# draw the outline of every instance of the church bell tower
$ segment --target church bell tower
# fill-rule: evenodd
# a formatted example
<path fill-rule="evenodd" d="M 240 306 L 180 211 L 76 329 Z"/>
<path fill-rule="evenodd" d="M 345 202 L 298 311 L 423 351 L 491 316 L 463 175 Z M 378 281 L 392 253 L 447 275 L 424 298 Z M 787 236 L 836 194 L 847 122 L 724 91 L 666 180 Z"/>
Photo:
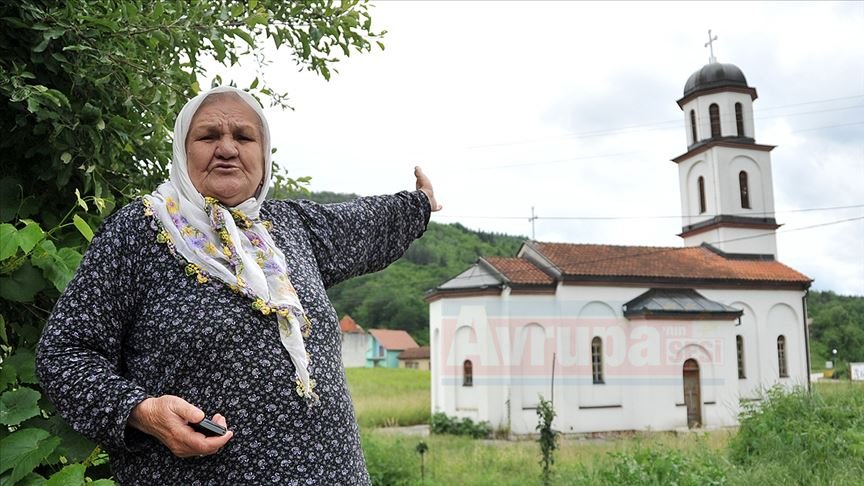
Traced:
<path fill-rule="evenodd" d="M 705 45 L 712 47 L 710 62 L 691 75 L 685 84 L 683 97 L 676 102 L 684 113 L 687 152 L 671 160 L 678 164 L 682 214 L 682 236 L 685 246 L 695 246 L 707 243 L 724 253 L 754 258 L 777 258 L 775 230 L 780 226 L 775 221 L 773 188 L 770 152 L 775 147 L 756 143 L 752 103 L 757 97 L 756 89 L 749 86 L 742 71 L 736 65 L 718 63 L 713 55 L 713 40 L 709 32 L 709 43 Z"/>

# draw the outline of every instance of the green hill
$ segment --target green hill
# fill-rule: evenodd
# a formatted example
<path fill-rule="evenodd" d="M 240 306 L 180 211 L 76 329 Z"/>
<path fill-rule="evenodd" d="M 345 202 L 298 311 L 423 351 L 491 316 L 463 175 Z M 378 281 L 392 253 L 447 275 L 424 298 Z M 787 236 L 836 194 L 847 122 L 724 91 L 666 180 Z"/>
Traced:
<path fill-rule="evenodd" d="M 411 245 L 403 257 L 382 271 L 348 280 L 330 289 L 328 293 L 339 316 L 349 314 L 364 328 L 387 328 L 408 330 L 420 345 L 428 344 L 428 305 L 423 298 L 425 292 L 463 271 L 481 256 L 513 256 L 526 238 L 471 230 L 457 223 L 445 224 L 430 222 L 424 235 Z M 327 192 L 315 192 L 310 194 L 291 193 L 277 195 L 309 199 L 324 203 L 340 202 L 355 199 L 358 195 Z"/>

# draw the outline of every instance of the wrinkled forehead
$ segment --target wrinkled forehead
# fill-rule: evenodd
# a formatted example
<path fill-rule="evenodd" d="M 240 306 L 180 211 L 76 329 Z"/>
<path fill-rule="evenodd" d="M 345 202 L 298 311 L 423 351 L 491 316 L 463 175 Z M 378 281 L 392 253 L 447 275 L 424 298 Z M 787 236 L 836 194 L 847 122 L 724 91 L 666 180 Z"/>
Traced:
<path fill-rule="evenodd" d="M 226 108 L 226 111 L 233 111 L 234 107 L 239 107 L 242 112 L 242 116 L 240 120 L 233 120 L 234 123 L 242 124 L 244 121 L 257 127 L 259 131 L 263 133 L 264 129 L 264 124 L 262 119 L 256 110 L 251 106 L 239 95 L 233 92 L 218 92 L 209 95 L 203 100 L 196 110 L 191 121 L 192 127 L 197 123 L 212 123 L 212 120 L 202 119 L 201 115 L 205 112 L 211 112 L 207 108 L 215 105 L 220 108 Z"/>

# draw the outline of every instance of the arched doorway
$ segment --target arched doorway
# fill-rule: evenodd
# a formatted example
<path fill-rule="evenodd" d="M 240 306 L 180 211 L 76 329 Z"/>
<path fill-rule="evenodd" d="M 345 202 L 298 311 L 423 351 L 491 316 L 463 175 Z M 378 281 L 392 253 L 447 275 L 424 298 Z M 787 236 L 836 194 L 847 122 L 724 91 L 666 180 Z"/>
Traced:
<path fill-rule="evenodd" d="M 696 360 L 691 358 L 685 361 L 683 367 L 684 400 L 687 412 L 687 424 L 688 428 L 694 428 L 701 427 L 702 423 L 702 411 L 699 364 Z"/>

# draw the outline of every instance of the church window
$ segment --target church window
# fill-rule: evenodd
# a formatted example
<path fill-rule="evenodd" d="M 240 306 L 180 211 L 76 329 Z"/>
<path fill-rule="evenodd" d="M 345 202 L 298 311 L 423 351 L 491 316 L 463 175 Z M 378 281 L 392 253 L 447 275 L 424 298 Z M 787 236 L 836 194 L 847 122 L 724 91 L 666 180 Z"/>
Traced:
<path fill-rule="evenodd" d="M 788 377 L 787 357 L 786 352 L 786 341 L 784 336 L 780 335 L 777 340 L 778 368 L 780 377 Z"/>
<path fill-rule="evenodd" d="M 697 128 L 695 112 L 696 111 L 692 110 L 690 112 L 690 120 L 692 140 L 692 143 L 696 143 L 698 141 L 697 134 Z"/>
<path fill-rule="evenodd" d="M 594 384 L 604 384 L 603 371 L 602 342 L 601 337 L 595 337 L 592 341 L 591 351 L 592 353 L 592 376 Z"/>
<path fill-rule="evenodd" d="M 463 364 L 463 387 L 473 387 L 473 365 L 471 360 L 465 360 Z"/>
<path fill-rule="evenodd" d="M 706 203 L 705 186 L 704 177 L 700 176 L 698 179 L 699 208 L 699 213 L 701 214 L 706 212 Z"/>
<path fill-rule="evenodd" d="M 742 107 L 742 103 L 736 103 L 735 106 L 736 125 L 737 129 L 737 134 L 740 138 L 745 136 L 744 127 Z"/>
<path fill-rule="evenodd" d="M 721 126 L 720 121 L 719 108 L 716 103 L 709 106 L 709 112 L 711 131 L 711 137 L 721 137 Z"/>
<path fill-rule="evenodd" d="M 744 356 L 744 341 L 742 335 L 737 335 L 736 338 L 737 362 L 738 376 L 739 379 L 746 379 Z"/>
<path fill-rule="evenodd" d="M 739 187 L 741 206 L 742 208 L 749 209 L 751 208 L 749 196 L 748 175 L 746 171 L 739 171 Z"/>

